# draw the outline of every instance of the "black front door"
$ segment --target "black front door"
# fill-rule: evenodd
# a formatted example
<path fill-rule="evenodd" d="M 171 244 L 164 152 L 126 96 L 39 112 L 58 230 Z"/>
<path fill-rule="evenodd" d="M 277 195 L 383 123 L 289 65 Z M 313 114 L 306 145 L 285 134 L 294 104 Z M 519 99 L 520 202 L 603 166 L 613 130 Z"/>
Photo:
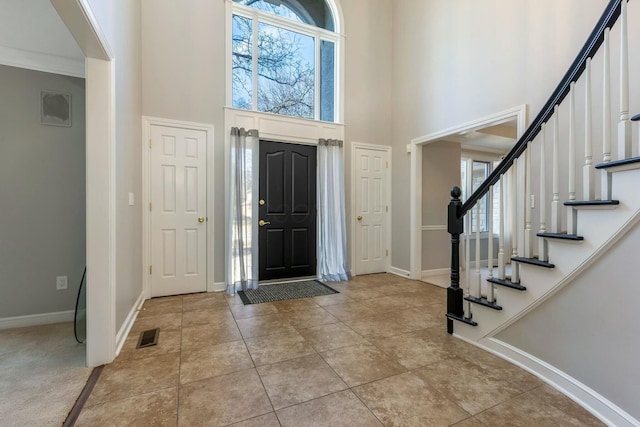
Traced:
<path fill-rule="evenodd" d="M 259 280 L 265 280 L 309 276 L 316 276 L 316 147 L 267 141 L 260 141 L 259 190 Z"/>

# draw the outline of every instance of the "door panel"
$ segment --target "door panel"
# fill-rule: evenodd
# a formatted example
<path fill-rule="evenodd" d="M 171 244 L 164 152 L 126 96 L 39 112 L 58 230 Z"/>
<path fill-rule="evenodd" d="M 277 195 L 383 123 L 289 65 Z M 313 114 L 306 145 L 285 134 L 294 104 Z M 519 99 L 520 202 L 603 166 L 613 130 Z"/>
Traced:
<path fill-rule="evenodd" d="M 383 272 L 387 271 L 388 259 L 387 244 L 389 181 L 388 152 L 373 149 L 357 148 L 355 154 L 356 192 L 355 196 L 356 200 L 356 274 L 365 274 Z"/>
<path fill-rule="evenodd" d="M 206 291 L 206 222 L 199 222 L 199 218 L 206 218 L 206 133 L 202 131 L 153 125 L 151 129 L 152 146 L 151 151 L 151 260 L 152 264 L 151 285 L 152 296 L 159 296 Z"/>
<path fill-rule="evenodd" d="M 260 141 L 260 199 L 266 202 L 259 206 L 259 218 L 267 223 L 259 228 L 259 280 L 266 280 L 316 275 L 316 147 L 266 141 Z"/>

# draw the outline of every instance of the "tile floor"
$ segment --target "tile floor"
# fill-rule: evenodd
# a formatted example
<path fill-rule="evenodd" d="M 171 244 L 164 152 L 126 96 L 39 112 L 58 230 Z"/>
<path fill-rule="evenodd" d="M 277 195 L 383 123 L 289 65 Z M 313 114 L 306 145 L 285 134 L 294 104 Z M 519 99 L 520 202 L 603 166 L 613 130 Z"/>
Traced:
<path fill-rule="evenodd" d="M 80 426 L 124 425 L 181 426 L 339 426 L 526 426 L 603 425 L 584 409 L 528 373 L 492 355 L 447 335 L 445 325 L 445 289 L 387 274 L 356 277 L 353 281 L 332 284 L 341 294 L 304 299 L 244 306 L 238 298 L 215 293 L 159 298 L 146 301 L 119 357 L 104 369 L 76 424 Z M 139 331 L 156 327 L 161 329 L 158 346 L 135 350 Z"/>

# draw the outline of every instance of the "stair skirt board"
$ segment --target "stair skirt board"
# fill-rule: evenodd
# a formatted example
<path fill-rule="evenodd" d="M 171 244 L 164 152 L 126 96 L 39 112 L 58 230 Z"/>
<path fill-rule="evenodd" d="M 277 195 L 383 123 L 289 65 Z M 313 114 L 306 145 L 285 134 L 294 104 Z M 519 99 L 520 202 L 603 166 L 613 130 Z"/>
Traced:
<path fill-rule="evenodd" d="M 640 425 L 640 421 L 589 387 L 555 367 L 505 342 L 492 338 L 485 338 L 477 342 L 472 341 L 454 333 L 454 336 L 506 360 L 534 375 L 557 390 L 569 397 L 607 425 L 622 427 L 631 427 Z"/>

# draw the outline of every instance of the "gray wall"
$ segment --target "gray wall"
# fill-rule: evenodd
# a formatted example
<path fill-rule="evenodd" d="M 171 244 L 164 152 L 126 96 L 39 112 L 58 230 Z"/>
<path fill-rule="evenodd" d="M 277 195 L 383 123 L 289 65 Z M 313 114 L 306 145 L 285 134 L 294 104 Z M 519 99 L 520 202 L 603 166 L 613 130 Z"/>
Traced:
<path fill-rule="evenodd" d="M 141 7 L 140 0 L 89 0 L 92 9 L 106 37 L 115 57 L 115 125 L 116 151 L 115 155 L 116 185 L 116 331 L 120 329 L 142 291 L 142 209 L 141 205 L 142 177 L 141 145 L 142 141 L 141 108 Z M 128 192 L 134 192 L 136 202 L 132 207 L 128 205 Z M 174 36 L 179 33 L 171 32 Z"/>
<path fill-rule="evenodd" d="M 640 226 L 636 225 L 617 245 L 572 282 L 543 304 L 496 337 L 538 358 L 568 374 L 618 405 L 636 419 L 640 419 L 640 407 L 637 400 L 640 395 L 640 369 L 636 368 L 640 349 L 640 324 L 637 320 L 636 303 L 633 293 L 637 287 L 637 256 L 640 245 Z"/>
<path fill-rule="evenodd" d="M 85 262 L 85 88 L 83 79 L 4 66 L 0 66 L 0 206 L 0 318 L 73 310 Z M 40 90 L 70 92 L 72 99 L 72 127 L 47 126 L 40 124 Z M 56 276 L 68 276 L 68 290 L 56 291 Z"/>

